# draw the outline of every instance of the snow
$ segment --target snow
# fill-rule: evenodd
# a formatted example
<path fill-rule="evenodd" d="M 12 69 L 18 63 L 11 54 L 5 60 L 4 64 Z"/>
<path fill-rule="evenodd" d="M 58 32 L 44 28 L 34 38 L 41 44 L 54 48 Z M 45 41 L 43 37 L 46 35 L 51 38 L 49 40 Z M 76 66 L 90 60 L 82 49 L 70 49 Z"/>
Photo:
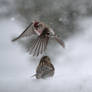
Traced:
<path fill-rule="evenodd" d="M 55 56 L 52 57 L 52 63 L 54 64 L 55 68 L 55 74 L 53 77 L 45 79 L 42 79 L 38 80 L 32 77 L 31 77 L 35 72 L 35 70 L 39 62 L 39 59 L 34 58 L 24 51 L 18 43 L 12 43 L 11 40 L 13 36 L 18 34 L 22 32 L 23 29 L 22 29 L 17 21 L 13 19 L 5 19 L 0 21 L 0 62 L 0 92 L 44 92 L 42 91 L 47 92 L 92 92 L 92 49 L 92 18 L 90 17 L 88 18 L 80 18 L 77 23 L 77 25 L 81 31 L 75 35 L 71 36 L 70 38 L 65 41 L 66 47 L 65 49 L 62 49 L 58 43 L 57 45 L 56 52 Z"/>

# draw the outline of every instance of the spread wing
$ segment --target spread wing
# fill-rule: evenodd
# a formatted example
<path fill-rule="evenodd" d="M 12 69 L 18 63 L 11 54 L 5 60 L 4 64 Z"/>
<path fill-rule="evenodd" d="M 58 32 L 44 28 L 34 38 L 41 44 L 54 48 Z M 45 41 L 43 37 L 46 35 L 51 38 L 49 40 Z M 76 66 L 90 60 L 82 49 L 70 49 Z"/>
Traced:
<path fill-rule="evenodd" d="M 38 56 L 38 55 L 43 53 L 44 51 L 45 53 L 45 49 L 46 50 L 49 39 L 49 37 L 44 37 L 44 38 L 40 36 L 37 37 L 37 38 L 33 40 L 32 45 L 32 47 L 30 47 L 29 51 L 31 55 L 33 52 L 33 56 Z"/>
<path fill-rule="evenodd" d="M 29 36 L 33 34 L 34 34 L 33 27 L 32 28 L 33 23 L 31 23 L 20 35 L 12 40 L 13 41 L 15 41 L 21 38 Z"/>

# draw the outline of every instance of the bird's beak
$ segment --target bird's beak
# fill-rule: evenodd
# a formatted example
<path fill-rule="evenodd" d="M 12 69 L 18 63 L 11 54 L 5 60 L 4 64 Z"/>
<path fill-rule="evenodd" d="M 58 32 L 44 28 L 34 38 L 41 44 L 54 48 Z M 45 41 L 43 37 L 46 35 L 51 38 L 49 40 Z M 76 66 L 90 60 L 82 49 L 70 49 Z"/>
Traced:
<path fill-rule="evenodd" d="M 56 36 L 55 39 L 64 49 L 65 47 L 64 41 L 60 39 Z"/>

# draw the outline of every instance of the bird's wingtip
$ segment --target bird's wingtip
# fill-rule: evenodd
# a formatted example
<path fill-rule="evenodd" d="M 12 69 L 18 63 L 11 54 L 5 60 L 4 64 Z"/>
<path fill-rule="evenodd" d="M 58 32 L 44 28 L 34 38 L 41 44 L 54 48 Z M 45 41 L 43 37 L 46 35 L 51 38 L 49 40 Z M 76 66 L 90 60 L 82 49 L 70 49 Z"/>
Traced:
<path fill-rule="evenodd" d="M 62 40 L 57 37 L 55 37 L 56 41 L 64 48 L 65 48 L 65 44 L 63 40 Z"/>

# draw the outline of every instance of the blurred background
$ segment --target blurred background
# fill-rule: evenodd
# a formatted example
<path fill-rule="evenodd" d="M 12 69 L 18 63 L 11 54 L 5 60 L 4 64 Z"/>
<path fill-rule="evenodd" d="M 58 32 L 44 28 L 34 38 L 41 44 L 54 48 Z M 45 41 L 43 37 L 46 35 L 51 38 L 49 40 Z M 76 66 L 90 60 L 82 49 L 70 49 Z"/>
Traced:
<path fill-rule="evenodd" d="M 92 39 L 92 0 L 39 0 L 0 0 L 0 92 L 40 92 L 44 90 L 44 92 L 57 92 L 55 91 L 62 92 L 92 92 Z M 11 42 L 12 38 L 18 36 L 34 19 L 40 20 L 51 26 L 60 37 L 64 40 L 66 47 L 64 50 L 59 44 L 52 40 L 49 45 L 47 50 L 47 54 L 46 55 L 50 56 L 52 62 L 55 67 L 55 75 L 51 78 L 50 78 L 43 80 L 37 80 L 31 76 L 35 74 L 35 70 L 38 64 L 41 57 L 41 56 L 37 57 L 33 57 L 27 53 L 25 49 L 24 48 L 26 43 L 24 42 L 13 43 Z"/>

